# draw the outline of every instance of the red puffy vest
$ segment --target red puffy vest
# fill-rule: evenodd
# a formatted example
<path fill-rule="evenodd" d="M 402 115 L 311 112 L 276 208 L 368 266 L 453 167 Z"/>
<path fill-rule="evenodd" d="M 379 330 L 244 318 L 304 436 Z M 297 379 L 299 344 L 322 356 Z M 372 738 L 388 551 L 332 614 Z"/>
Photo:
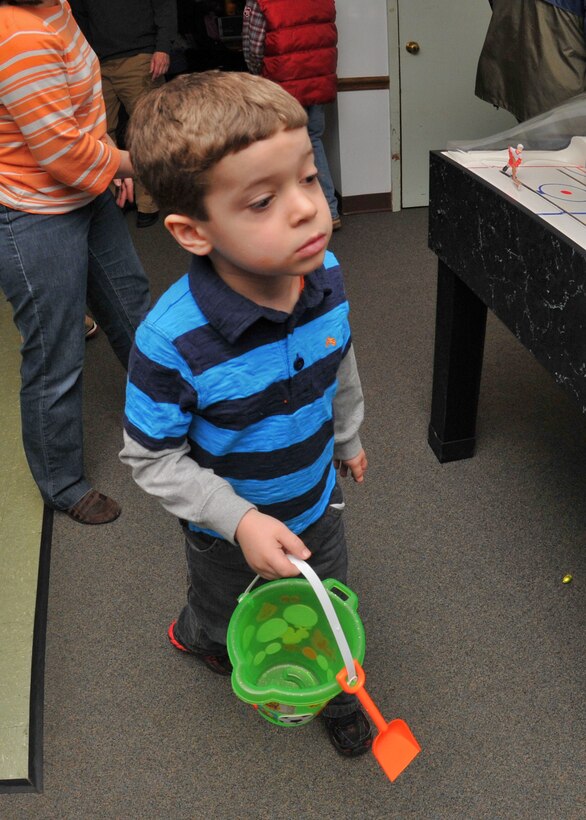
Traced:
<path fill-rule="evenodd" d="M 257 0 L 267 23 L 262 75 L 282 86 L 304 106 L 327 103 L 335 99 L 337 91 L 336 69 L 337 63 L 337 32 L 335 24 L 335 0 Z"/>

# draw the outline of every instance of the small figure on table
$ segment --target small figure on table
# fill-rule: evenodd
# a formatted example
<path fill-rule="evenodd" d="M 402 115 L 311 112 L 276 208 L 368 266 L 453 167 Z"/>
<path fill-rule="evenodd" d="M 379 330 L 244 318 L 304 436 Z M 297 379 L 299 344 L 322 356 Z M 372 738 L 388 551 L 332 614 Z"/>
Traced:
<path fill-rule="evenodd" d="M 521 183 L 520 183 L 517 176 L 518 169 L 522 162 L 522 154 L 524 147 L 522 144 L 518 144 L 515 149 L 509 145 L 508 152 L 509 156 L 507 165 L 501 170 L 506 174 L 509 167 L 511 168 L 513 182 L 519 188 Z"/>

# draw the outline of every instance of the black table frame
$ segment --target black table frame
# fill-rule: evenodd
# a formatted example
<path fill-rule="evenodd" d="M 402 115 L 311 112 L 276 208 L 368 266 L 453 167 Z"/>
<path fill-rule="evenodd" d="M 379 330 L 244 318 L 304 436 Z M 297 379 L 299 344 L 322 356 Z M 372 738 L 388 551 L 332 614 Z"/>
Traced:
<path fill-rule="evenodd" d="M 432 402 L 428 441 L 440 463 L 472 457 L 475 448 L 478 405 L 488 307 L 572 395 L 585 412 L 586 405 L 586 250 L 514 200 L 514 193 L 510 196 L 494 188 L 475 174 L 440 152 L 431 152 L 430 160 L 429 246 L 438 255 L 438 280 Z"/>

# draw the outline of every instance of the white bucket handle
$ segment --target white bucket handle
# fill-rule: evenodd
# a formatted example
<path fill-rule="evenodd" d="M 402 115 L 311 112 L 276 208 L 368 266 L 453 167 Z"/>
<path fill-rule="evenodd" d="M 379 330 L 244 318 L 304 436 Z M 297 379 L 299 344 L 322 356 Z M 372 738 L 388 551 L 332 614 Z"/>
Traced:
<path fill-rule="evenodd" d="M 357 680 L 355 665 L 349 645 L 327 591 L 316 573 L 308 563 L 288 553 L 287 558 L 299 569 L 311 586 L 323 609 L 330 626 L 346 667 L 349 685 L 353 685 Z"/>

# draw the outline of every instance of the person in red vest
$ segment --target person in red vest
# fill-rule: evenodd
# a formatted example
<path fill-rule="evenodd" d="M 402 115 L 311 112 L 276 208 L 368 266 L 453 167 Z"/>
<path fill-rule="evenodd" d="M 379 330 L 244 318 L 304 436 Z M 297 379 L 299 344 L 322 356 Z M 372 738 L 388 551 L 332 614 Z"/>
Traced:
<path fill-rule="evenodd" d="M 334 230 L 340 229 L 341 225 L 334 185 L 322 141 L 325 123 L 324 105 L 335 100 L 337 92 L 337 31 L 335 23 L 336 13 L 334 0 L 296 0 L 295 4 L 286 0 L 246 0 L 243 16 L 243 49 L 245 61 L 251 73 L 263 76 L 281 85 L 304 106 L 308 115 L 308 129 L 320 182 L 332 216 Z"/>

